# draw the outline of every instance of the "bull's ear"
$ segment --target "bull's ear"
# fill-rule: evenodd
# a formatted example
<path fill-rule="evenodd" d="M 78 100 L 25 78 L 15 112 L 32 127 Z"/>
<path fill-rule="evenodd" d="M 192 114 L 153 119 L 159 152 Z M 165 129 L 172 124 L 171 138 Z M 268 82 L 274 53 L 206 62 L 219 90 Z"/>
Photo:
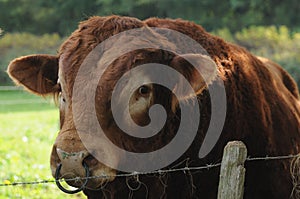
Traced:
<path fill-rule="evenodd" d="M 57 84 L 58 76 L 58 62 L 59 58 L 57 56 L 47 55 L 30 55 L 28 56 L 24 56 L 16 59 L 11 62 L 8 67 L 7 71 L 11 79 L 18 85 L 22 85 L 30 91 L 36 94 L 40 95 L 44 95 L 56 92 L 58 88 Z"/>
<path fill-rule="evenodd" d="M 195 94 L 200 94 L 204 89 L 216 79 L 217 75 L 217 67 L 215 63 L 209 56 L 200 54 L 185 54 L 183 55 L 177 55 L 171 60 L 170 65 L 172 67 L 182 74 L 189 83 L 194 90 Z M 183 80 L 181 78 L 175 88 L 177 93 L 181 94 L 176 98 L 180 98 L 172 101 L 172 108 L 174 111 L 176 107 L 178 103 L 178 100 L 187 99 L 189 96 L 187 92 L 186 93 L 187 88 Z"/>
<path fill-rule="evenodd" d="M 170 63 L 170 65 L 184 76 L 197 94 L 201 92 L 207 85 L 211 84 L 213 80 L 217 77 L 217 67 L 215 63 L 209 56 L 200 54 L 186 54 L 182 55 L 178 55 L 174 57 Z"/>

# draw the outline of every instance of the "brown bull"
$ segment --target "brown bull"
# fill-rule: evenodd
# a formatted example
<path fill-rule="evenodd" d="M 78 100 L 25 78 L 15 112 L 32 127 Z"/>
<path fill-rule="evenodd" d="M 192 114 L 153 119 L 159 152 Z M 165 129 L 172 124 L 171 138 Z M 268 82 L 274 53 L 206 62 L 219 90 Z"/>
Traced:
<path fill-rule="evenodd" d="M 179 102 L 189 103 L 189 96 L 174 97 L 171 90 L 156 84 L 145 84 L 134 91 L 129 102 L 129 109 L 132 120 L 140 126 L 146 126 L 150 121 L 148 111 L 156 103 L 164 106 L 167 117 L 166 123 L 158 134 L 147 139 L 139 139 L 123 133 L 115 122 L 110 105 L 112 92 L 117 81 L 128 71 L 141 64 L 156 63 L 167 65 L 183 74 L 197 94 L 201 118 L 197 133 L 192 144 L 179 159 L 165 168 L 191 167 L 220 162 L 223 148 L 229 140 L 241 140 L 246 144 L 249 156 L 254 157 L 287 155 L 299 153 L 300 139 L 300 105 L 298 88 L 288 73 L 272 61 L 254 56 L 241 47 L 226 42 L 220 38 L 210 35 L 200 26 L 189 21 L 151 18 L 144 21 L 128 17 L 110 16 L 108 17 L 93 17 L 81 23 L 78 28 L 62 45 L 57 55 L 33 55 L 17 58 L 9 64 L 8 73 L 15 82 L 24 86 L 30 91 L 38 95 L 59 94 L 60 122 L 60 130 L 51 155 L 51 168 L 54 176 L 58 165 L 62 166 L 60 172 L 61 177 L 68 178 L 85 175 L 84 163 L 89 169 L 91 176 L 103 175 L 107 177 L 90 179 L 85 187 L 84 192 L 89 198 L 126 198 L 131 195 L 135 198 L 194 198 L 216 198 L 219 175 L 219 168 L 197 171 L 147 175 L 140 175 L 138 181 L 142 183 L 138 190 L 132 191 L 129 187 L 139 184 L 135 178 L 113 177 L 121 172 L 116 169 L 123 154 L 116 154 L 110 143 L 103 140 L 96 144 L 102 151 L 94 151 L 88 150 L 78 134 L 80 126 L 75 125 L 74 116 L 73 87 L 80 67 L 86 57 L 97 45 L 116 34 L 130 29 L 152 27 L 165 28 L 178 31 L 198 42 L 209 54 L 216 66 L 205 56 L 197 54 L 179 55 L 159 49 L 159 44 L 145 36 L 145 42 L 151 41 L 157 48 L 141 49 L 126 53 L 114 60 L 103 74 L 95 91 L 95 107 L 97 117 L 105 134 L 112 143 L 128 151 L 137 152 L 148 152 L 157 150 L 170 142 L 175 135 L 180 122 L 180 111 Z M 291 160 L 246 162 L 245 198 L 289 198 L 293 189 L 289 168 Z M 210 122 L 211 104 L 208 86 L 219 83 L 215 81 L 217 76 L 223 80 L 226 89 L 227 103 L 226 120 L 220 137 L 216 145 L 205 158 L 199 159 L 198 154 Z M 168 34 L 153 33 L 159 41 L 174 49 L 173 44 L 168 41 Z M 200 58 L 195 62 L 200 65 L 201 77 L 185 58 L 193 58 Z M 96 158 L 97 153 L 104 153 L 111 166 L 107 166 Z M 82 99 L 77 107 L 79 112 L 84 111 L 90 102 Z M 82 182 L 69 181 L 70 185 L 80 187 Z M 107 52 L 112 53 L 119 49 L 107 46 Z M 89 79 L 80 80 L 80 85 L 89 85 Z M 125 103 L 120 93 L 120 103 Z M 147 78 L 147 74 L 143 74 L 142 79 Z M 83 117 L 78 120 L 90 120 Z"/>

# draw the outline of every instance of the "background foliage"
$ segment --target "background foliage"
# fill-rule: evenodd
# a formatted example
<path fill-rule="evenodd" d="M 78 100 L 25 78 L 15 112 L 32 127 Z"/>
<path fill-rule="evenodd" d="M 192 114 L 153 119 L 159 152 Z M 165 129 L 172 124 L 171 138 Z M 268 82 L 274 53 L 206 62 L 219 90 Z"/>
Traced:
<path fill-rule="evenodd" d="M 124 1 L 120 0 L 54 0 L 50 1 L 46 0 L 0 0 L 0 28 L 4 31 L 0 37 L 0 85 L 4 85 L 11 84 L 5 71 L 9 61 L 18 56 L 34 53 L 55 53 L 64 38 L 72 32 L 76 27 L 79 21 L 86 19 L 90 16 L 95 15 L 106 15 L 115 14 L 133 16 L 142 19 L 155 16 L 160 17 L 181 18 L 194 21 L 202 26 L 207 30 L 221 36 L 227 40 L 242 45 L 257 55 L 267 57 L 279 63 L 289 71 L 300 85 L 300 56 L 299 56 L 300 6 L 298 0 L 288 0 L 284 1 L 276 0 L 230 0 L 221 2 L 216 0 L 131 0 Z"/>
<path fill-rule="evenodd" d="M 124 1 L 118 0 L 44 0 L 0 0 L 0 23 L 3 29 L 8 32 L 17 31 L 24 31 L 36 34 L 53 33 L 58 33 L 61 35 L 69 34 L 76 26 L 78 22 L 92 15 L 102 15 L 117 14 L 133 16 L 143 19 L 152 16 L 178 18 L 178 17 L 194 21 L 201 24 L 209 31 L 226 27 L 235 32 L 236 31 L 251 25 L 286 25 L 289 29 L 296 30 L 300 28 L 300 5 L 298 0 L 230 0 L 226 1 L 212 0 L 131 0 Z"/>

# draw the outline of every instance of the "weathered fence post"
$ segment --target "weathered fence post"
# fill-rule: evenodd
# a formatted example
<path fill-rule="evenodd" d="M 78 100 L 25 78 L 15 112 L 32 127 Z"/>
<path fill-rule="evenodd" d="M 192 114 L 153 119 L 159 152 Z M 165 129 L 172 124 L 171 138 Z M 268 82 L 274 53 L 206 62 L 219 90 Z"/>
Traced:
<path fill-rule="evenodd" d="M 243 142 L 237 141 L 232 141 L 225 146 L 222 161 L 220 174 L 220 178 L 218 190 L 218 199 L 242 199 L 243 197 L 244 188 L 245 172 L 244 163 L 246 159 L 247 155 L 247 149 Z"/>

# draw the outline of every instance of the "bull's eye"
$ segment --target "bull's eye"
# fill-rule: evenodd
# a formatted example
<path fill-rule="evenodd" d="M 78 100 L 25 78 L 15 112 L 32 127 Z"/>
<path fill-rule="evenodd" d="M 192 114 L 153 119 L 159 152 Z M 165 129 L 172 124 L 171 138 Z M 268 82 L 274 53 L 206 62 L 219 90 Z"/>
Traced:
<path fill-rule="evenodd" d="M 66 102 L 65 98 L 63 96 L 61 91 L 59 94 L 60 101 L 64 103 Z"/>
<path fill-rule="evenodd" d="M 142 85 L 144 86 L 139 87 L 138 91 L 140 95 L 146 95 L 150 92 L 150 88 L 148 86 Z"/>

